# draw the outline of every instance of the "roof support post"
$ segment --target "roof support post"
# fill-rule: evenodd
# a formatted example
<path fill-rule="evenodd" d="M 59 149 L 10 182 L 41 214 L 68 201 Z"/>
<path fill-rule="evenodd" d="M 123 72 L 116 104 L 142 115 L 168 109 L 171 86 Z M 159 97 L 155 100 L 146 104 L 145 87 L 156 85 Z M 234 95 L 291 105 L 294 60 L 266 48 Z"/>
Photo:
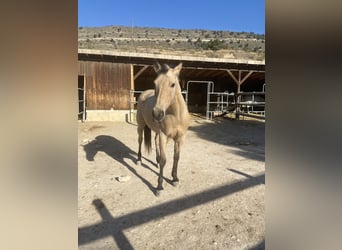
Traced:
<path fill-rule="evenodd" d="M 226 70 L 227 72 L 231 77 L 237 85 L 237 93 L 241 92 L 241 88 L 242 82 L 243 84 L 254 71 L 249 71 L 242 79 L 242 70 L 238 70 L 238 79 L 236 79 L 235 75 L 230 71 L 232 70 Z M 239 116 L 240 108 L 238 105 L 236 108 L 236 114 L 235 118 L 238 119 L 239 119 Z M 236 100 L 239 104 L 241 98 L 241 97 L 242 96 L 238 95 Z"/>
<path fill-rule="evenodd" d="M 238 73 L 238 78 L 237 89 L 237 93 L 241 92 L 240 91 L 241 81 L 241 70 L 239 70 Z M 239 120 L 240 106 L 238 105 L 236 107 L 235 119 Z M 241 99 L 241 97 L 242 96 L 238 95 L 236 100 L 238 104 L 239 103 L 240 103 Z"/>
<path fill-rule="evenodd" d="M 247 80 L 249 76 L 253 73 L 254 73 L 254 71 L 250 71 L 242 78 L 244 79 L 241 79 L 242 75 L 242 70 L 238 70 L 238 80 L 232 72 L 231 70 L 226 70 L 227 72 L 231 77 L 237 85 L 238 89 L 238 92 L 240 92 L 240 85 Z"/>
<path fill-rule="evenodd" d="M 134 79 L 135 81 L 134 72 L 134 65 L 132 64 L 130 64 L 130 84 L 131 82 L 130 87 L 131 88 L 129 89 L 134 90 Z"/>
<path fill-rule="evenodd" d="M 132 105 L 134 97 L 134 93 L 133 92 L 135 88 L 134 83 L 135 78 L 134 77 L 134 65 L 132 64 L 130 64 L 130 84 L 131 82 L 130 87 L 130 109 L 132 109 Z M 133 107 L 134 109 L 134 104 Z"/>

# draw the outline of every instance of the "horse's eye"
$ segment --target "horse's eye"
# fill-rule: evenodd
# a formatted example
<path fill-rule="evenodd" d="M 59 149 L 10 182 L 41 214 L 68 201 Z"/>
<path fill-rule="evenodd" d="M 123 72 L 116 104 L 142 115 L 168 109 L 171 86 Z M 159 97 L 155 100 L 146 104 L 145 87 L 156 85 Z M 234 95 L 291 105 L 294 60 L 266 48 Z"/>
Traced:
<path fill-rule="evenodd" d="M 175 83 L 173 83 L 170 85 L 173 89 L 175 87 Z"/>

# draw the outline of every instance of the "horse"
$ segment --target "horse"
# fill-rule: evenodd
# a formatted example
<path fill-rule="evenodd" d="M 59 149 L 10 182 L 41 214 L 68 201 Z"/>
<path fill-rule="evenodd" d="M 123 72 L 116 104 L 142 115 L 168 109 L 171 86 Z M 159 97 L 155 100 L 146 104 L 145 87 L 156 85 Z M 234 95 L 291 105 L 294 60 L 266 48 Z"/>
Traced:
<path fill-rule="evenodd" d="M 158 185 L 155 193 L 157 197 L 163 189 L 163 172 L 166 161 L 166 146 L 169 139 L 173 139 L 174 143 L 174 155 L 172 171 L 172 185 L 177 186 L 179 182 L 177 174 L 178 163 L 180 156 L 180 148 L 184 141 L 190 122 L 190 118 L 187 106 L 181 93 L 181 89 L 179 81 L 179 75 L 182 67 L 182 63 L 171 69 L 167 64 L 160 65 L 159 63 L 155 63 L 153 67 L 158 76 L 154 81 L 155 89 L 149 89 L 140 94 L 137 105 L 137 112 L 136 116 L 138 137 L 138 165 L 141 165 L 141 146 L 143 139 L 147 153 L 151 153 L 151 130 L 155 132 L 156 163 L 159 168 Z"/>

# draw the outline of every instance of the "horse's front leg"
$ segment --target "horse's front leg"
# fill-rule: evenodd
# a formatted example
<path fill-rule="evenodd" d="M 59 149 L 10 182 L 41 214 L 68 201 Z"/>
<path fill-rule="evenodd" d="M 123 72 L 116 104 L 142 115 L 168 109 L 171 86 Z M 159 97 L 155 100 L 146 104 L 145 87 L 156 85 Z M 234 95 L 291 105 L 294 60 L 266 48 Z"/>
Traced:
<path fill-rule="evenodd" d="M 159 138 L 159 133 L 156 133 L 155 138 L 155 143 L 156 153 L 156 157 L 157 167 L 159 167 L 160 161 L 160 153 Z"/>
<path fill-rule="evenodd" d="M 160 159 L 159 166 L 160 168 L 158 180 L 158 184 L 156 192 L 156 195 L 159 195 L 161 190 L 163 190 L 163 170 L 166 163 L 166 151 L 165 153 L 167 141 L 167 137 L 165 134 L 161 133 L 159 133 L 159 141 Z"/>
<path fill-rule="evenodd" d="M 180 149 L 182 142 L 182 138 L 178 138 L 174 140 L 174 158 L 173 162 L 172 175 L 173 179 L 172 181 L 172 185 L 177 186 L 179 182 L 179 180 L 177 174 L 178 163 L 180 155 Z"/>

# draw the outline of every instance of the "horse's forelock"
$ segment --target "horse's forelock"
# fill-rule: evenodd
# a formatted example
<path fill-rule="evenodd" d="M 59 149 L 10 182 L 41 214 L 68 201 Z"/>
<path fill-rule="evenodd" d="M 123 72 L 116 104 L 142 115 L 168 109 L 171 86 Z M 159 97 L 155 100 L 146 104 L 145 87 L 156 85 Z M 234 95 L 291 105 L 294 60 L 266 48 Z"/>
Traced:
<path fill-rule="evenodd" d="M 161 74 L 165 74 L 169 71 L 170 67 L 166 64 L 162 64 L 159 72 Z"/>

